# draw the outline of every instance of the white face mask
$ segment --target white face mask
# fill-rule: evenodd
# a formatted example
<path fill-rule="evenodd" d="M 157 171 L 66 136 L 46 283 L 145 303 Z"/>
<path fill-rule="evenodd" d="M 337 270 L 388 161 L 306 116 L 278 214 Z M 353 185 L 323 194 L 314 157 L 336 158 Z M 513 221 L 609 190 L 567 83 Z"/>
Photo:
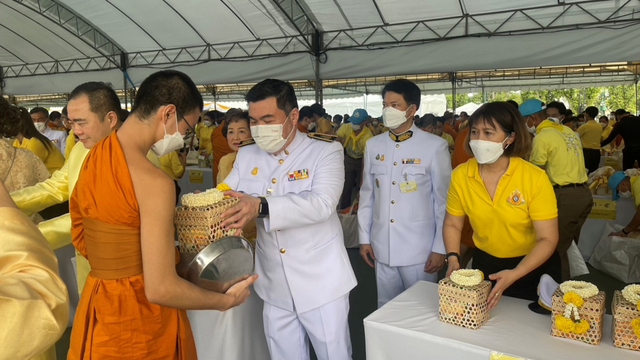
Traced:
<path fill-rule="evenodd" d="M 607 127 L 607 124 L 605 123 L 600 123 L 602 128 L 603 128 L 603 129 Z"/>
<path fill-rule="evenodd" d="M 535 135 L 536 133 L 536 127 L 535 125 L 530 127 L 526 122 L 525 124 L 526 126 L 528 131 L 532 134 Z"/>
<path fill-rule="evenodd" d="M 214 123 L 211 121 L 205 121 L 207 120 L 203 121 L 203 122 L 205 126 L 209 127 Z"/>
<path fill-rule="evenodd" d="M 308 132 L 309 131 L 312 131 L 315 127 L 315 122 L 311 122 L 307 127 Z"/>
<path fill-rule="evenodd" d="M 361 129 L 361 125 L 359 124 L 356 125 L 356 124 L 351 123 L 351 128 L 355 131 L 356 131 Z"/>
<path fill-rule="evenodd" d="M 389 106 L 382 110 L 382 116 L 384 125 L 390 129 L 396 129 L 407 121 L 406 113 L 411 107 L 411 106 L 404 111 L 399 110 Z"/>
<path fill-rule="evenodd" d="M 184 140 L 183 135 L 179 132 L 178 127 L 178 123 L 177 112 L 176 114 L 176 132 L 170 135 L 166 133 L 166 126 L 167 125 L 163 124 L 164 128 L 164 138 L 158 141 L 152 146 L 151 150 L 159 157 L 165 155 L 182 148 L 184 144 Z"/>
<path fill-rule="evenodd" d="M 41 133 L 43 133 L 46 129 L 46 123 L 44 122 L 36 122 L 34 124 L 37 130 Z"/>
<path fill-rule="evenodd" d="M 625 191 L 627 192 L 621 192 L 617 193 L 619 194 L 621 198 L 630 198 L 632 197 L 632 193 L 629 191 Z"/>
<path fill-rule="evenodd" d="M 372 124 L 374 127 L 378 126 L 379 122 L 378 124 L 378 121 L 373 121 Z"/>
<path fill-rule="evenodd" d="M 286 138 L 281 137 L 284 125 L 288 120 L 291 113 L 290 113 L 283 124 L 273 125 L 255 125 L 250 127 L 252 136 L 258 147 L 267 152 L 272 154 L 276 153 L 282 149 L 295 129 L 293 127 Z"/>
<path fill-rule="evenodd" d="M 559 125 L 560 121 L 560 118 L 553 117 L 549 117 L 548 120 L 555 122 L 553 123 L 558 123 Z"/>
<path fill-rule="evenodd" d="M 470 140 L 469 145 L 476 159 L 479 164 L 492 164 L 496 162 L 500 156 L 504 153 L 503 144 L 509 137 L 502 141 L 504 142 L 495 143 L 497 142 L 482 140 Z"/>

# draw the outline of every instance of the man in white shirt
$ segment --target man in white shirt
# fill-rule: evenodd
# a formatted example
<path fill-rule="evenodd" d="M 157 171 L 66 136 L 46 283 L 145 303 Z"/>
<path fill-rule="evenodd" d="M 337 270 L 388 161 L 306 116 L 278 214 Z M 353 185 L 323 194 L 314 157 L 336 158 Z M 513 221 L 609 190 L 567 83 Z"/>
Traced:
<path fill-rule="evenodd" d="M 44 108 L 40 107 L 36 107 L 30 110 L 30 114 L 35 126 L 41 134 L 42 134 L 46 137 L 53 142 L 56 147 L 60 150 L 62 154 L 65 154 L 65 148 L 67 136 L 68 136 L 65 131 L 55 130 L 50 129 L 47 125 L 47 123 L 49 120 L 49 112 Z"/>

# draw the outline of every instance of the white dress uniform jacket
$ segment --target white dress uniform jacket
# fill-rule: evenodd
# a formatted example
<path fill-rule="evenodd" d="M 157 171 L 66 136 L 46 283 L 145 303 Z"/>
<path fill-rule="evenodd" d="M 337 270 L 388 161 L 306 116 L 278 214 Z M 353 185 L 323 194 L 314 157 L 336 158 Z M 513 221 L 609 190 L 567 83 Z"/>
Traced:
<path fill-rule="evenodd" d="M 269 154 L 254 144 L 240 148 L 232 170 L 224 182 L 232 188 L 254 196 L 267 196 L 269 217 L 257 220 L 256 271 L 259 277 L 254 286 L 257 294 L 269 304 L 293 312 L 302 313 L 322 306 L 348 293 L 357 283 L 344 245 L 342 229 L 336 210 L 343 186 L 344 178 L 343 151 L 341 144 L 313 139 L 296 130 L 295 137 L 291 144 L 278 155 Z"/>
<path fill-rule="evenodd" d="M 61 152 L 64 156 L 65 152 L 66 142 L 68 135 L 65 131 L 51 129 L 47 126 L 43 134 L 43 135 L 53 142 L 54 144 Z"/>
<path fill-rule="evenodd" d="M 391 132 L 378 135 L 367 141 L 364 159 L 363 182 L 360 192 L 358 215 L 360 244 L 371 244 L 376 260 L 390 266 L 406 266 L 426 263 L 431 252 L 445 254 L 442 231 L 451 172 L 451 160 L 447 143 L 444 139 L 421 130 L 414 125 L 410 130 L 414 133 L 410 138 L 399 142 L 393 141 Z M 401 192 L 400 184 L 415 181 L 417 189 L 411 192 Z M 407 134 L 398 136 L 406 138 Z"/>

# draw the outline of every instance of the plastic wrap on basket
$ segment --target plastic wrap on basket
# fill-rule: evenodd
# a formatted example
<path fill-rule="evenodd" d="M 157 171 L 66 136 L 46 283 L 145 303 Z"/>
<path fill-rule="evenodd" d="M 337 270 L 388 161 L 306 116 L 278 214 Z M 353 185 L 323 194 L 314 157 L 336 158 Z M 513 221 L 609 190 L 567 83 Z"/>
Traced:
<path fill-rule="evenodd" d="M 235 234 L 235 229 L 225 231 L 221 225 L 222 219 L 221 217 L 222 213 L 237 203 L 239 199 L 231 197 L 213 204 L 204 206 L 185 206 L 177 207 L 174 220 L 178 237 L 179 249 L 181 253 L 197 253 L 210 244 L 221 238 Z"/>
<path fill-rule="evenodd" d="M 487 299 L 491 289 L 491 283 L 488 281 L 483 281 L 479 284 L 474 286 L 468 286 L 458 285 L 449 278 L 445 278 L 439 282 L 438 292 L 439 294 L 439 320 L 447 323 L 464 327 L 471 329 L 477 329 L 489 320 L 489 312 L 487 304 Z"/>

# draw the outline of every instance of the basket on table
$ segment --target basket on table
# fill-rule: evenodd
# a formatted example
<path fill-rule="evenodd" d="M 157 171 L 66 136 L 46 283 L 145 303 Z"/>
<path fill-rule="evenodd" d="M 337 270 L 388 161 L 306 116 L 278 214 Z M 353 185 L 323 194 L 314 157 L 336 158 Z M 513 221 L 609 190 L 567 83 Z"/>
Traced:
<path fill-rule="evenodd" d="M 634 331 L 633 323 L 636 323 L 639 328 L 640 326 L 640 310 L 638 302 L 634 303 L 626 299 L 621 291 L 615 291 L 612 305 L 613 321 L 613 345 L 619 348 L 640 351 L 640 330 Z"/>
<path fill-rule="evenodd" d="M 487 300 L 491 289 L 491 283 L 481 279 L 479 283 L 472 285 L 463 285 L 455 282 L 449 278 L 445 278 L 439 282 L 438 290 L 439 296 L 439 320 L 443 322 L 464 327 L 471 329 L 477 329 L 489 320 L 489 312 L 487 304 Z M 474 270 L 462 270 L 465 271 L 476 271 Z"/>
<path fill-rule="evenodd" d="M 603 323 L 605 308 L 605 293 L 599 290 L 592 284 L 579 281 L 568 281 L 561 284 L 552 295 L 552 325 L 551 336 L 565 338 L 583 342 L 592 345 L 597 345 L 601 342 L 603 327 Z M 587 296 L 579 296 L 575 291 L 579 292 L 578 288 L 589 288 L 593 295 Z M 567 316 L 567 308 L 574 307 L 574 310 L 569 310 L 569 315 Z M 572 288 L 577 290 L 571 292 Z"/>
<path fill-rule="evenodd" d="M 178 237 L 179 249 L 180 253 L 198 253 L 207 246 L 217 240 L 225 237 L 235 235 L 236 229 L 224 230 L 221 225 L 222 220 L 221 216 L 223 212 L 230 208 L 238 202 L 237 198 L 222 198 L 218 200 L 221 193 L 216 195 L 210 200 L 184 201 L 190 198 L 182 197 L 184 205 L 176 208 L 174 221 Z M 209 195 L 206 193 L 217 189 L 212 189 L 202 194 L 205 199 Z M 201 195 L 199 194 L 186 194 L 189 195 Z"/>

